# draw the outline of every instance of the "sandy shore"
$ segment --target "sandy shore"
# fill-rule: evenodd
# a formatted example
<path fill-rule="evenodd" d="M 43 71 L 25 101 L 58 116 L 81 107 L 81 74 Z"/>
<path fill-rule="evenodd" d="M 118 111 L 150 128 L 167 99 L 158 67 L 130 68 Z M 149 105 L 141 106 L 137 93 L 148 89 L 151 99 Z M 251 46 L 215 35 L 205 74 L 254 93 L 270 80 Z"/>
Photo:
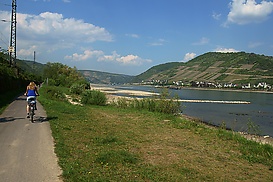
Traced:
<path fill-rule="evenodd" d="M 98 90 L 105 93 L 110 94 L 125 94 L 131 96 L 151 96 L 160 95 L 157 93 L 145 91 L 129 90 L 121 89 L 123 90 L 114 89 L 116 88 L 107 87 L 104 85 L 94 84 L 90 84 L 90 88 L 96 90 Z"/>
<path fill-rule="evenodd" d="M 90 84 L 91 89 L 98 90 L 107 94 L 108 94 L 109 99 L 113 99 L 114 97 L 113 95 L 121 94 L 126 96 L 122 96 L 130 99 L 130 97 L 135 96 L 147 96 L 145 97 L 153 96 L 157 96 L 161 94 L 146 91 L 128 90 L 123 90 L 125 89 L 119 90 L 114 88 L 108 87 L 107 87 L 104 85 L 94 84 Z M 192 100 L 178 99 L 179 102 L 183 102 L 200 103 L 213 103 L 232 104 L 250 104 L 250 102 L 246 101 L 233 101 L 215 100 Z M 109 94 L 111 95 L 113 96 L 109 96 Z M 117 95 L 116 97 L 118 97 Z"/>

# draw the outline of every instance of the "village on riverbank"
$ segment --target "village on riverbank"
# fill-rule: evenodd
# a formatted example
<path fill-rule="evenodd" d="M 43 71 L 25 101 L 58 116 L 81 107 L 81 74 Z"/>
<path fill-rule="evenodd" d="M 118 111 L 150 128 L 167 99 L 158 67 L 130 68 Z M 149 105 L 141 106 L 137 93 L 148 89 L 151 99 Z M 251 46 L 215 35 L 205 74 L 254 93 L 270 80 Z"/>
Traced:
<path fill-rule="evenodd" d="M 199 89 L 212 89 L 232 91 L 251 91 L 262 92 L 273 93 L 273 86 L 265 82 L 261 82 L 257 84 L 246 83 L 246 84 L 225 83 L 216 83 L 212 82 L 196 81 L 187 82 L 179 81 L 174 81 L 170 84 L 168 80 L 149 80 L 147 81 L 143 81 L 138 84 L 143 85 L 153 85 L 156 87 L 165 87 L 171 89 L 180 89 L 184 88 Z"/>

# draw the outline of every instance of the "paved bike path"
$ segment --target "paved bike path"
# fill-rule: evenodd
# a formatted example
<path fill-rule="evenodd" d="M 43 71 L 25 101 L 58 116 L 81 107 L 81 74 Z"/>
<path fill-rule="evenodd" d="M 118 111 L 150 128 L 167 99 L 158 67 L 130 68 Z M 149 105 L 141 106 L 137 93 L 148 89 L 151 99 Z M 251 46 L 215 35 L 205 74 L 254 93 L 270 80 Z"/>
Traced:
<path fill-rule="evenodd" d="M 34 121 L 36 122 L 32 123 L 26 116 L 26 96 L 19 96 L 15 101 L 10 104 L 0 117 L 0 181 L 3 182 L 57 182 L 61 181 L 60 176 L 62 172 L 57 163 L 57 158 L 54 152 L 54 144 L 49 123 L 46 119 L 46 112 L 38 101 L 37 106 L 38 110 L 35 112 Z"/>

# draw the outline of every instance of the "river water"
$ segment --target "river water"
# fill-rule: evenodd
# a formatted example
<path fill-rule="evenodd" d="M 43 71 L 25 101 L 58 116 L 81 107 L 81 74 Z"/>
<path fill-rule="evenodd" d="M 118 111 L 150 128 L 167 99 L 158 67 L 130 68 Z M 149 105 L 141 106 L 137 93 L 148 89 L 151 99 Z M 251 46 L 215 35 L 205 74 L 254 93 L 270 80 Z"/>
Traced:
<path fill-rule="evenodd" d="M 224 124 L 227 128 L 237 131 L 241 131 L 253 133 L 263 135 L 268 135 L 273 137 L 273 93 L 243 92 L 231 91 L 207 90 L 191 89 L 183 88 L 185 89 L 177 90 L 169 89 L 169 92 L 174 96 L 175 95 L 184 100 L 202 100 L 225 101 L 247 101 L 251 104 L 235 104 L 213 103 L 196 103 L 182 102 L 181 107 L 183 114 L 201 119 L 203 121 L 213 125 L 220 126 Z M 115 86 L 116 89 L 137 90 L 146 91 L 150 91 L 159 93 L 163 90 L 149 86 Z"/>

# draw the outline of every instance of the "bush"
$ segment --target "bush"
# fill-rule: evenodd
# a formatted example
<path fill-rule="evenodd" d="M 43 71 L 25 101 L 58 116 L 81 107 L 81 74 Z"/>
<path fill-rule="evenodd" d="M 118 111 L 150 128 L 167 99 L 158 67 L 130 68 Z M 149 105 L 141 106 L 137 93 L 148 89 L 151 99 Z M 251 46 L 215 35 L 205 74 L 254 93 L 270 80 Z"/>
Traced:
<path fill-rule="evenodd" d="M 172 99 L 162 99 L 158 100 L 158 101 L 155 106 L 155 111 L 163 113 L 172 114 L 176 114 L 180 112 L 180 102 L 176 100 Z"/>
<path fill-rule="evenodd" d="M 73 94 L 80 95 L 85 91 L 85 84 L 82 84 L 77 83 L 73 84 L 70 88 L 70 92 Z"/>
<path fill-rule="evenodd" d="M 82 104 L 99 105 L 106 105 L 107 98 L 106 98 L 105 94 L 99 91 L 95 90 L 88 90 L 84 91 L 82 95 L 81 102 Z"/>
<path fill-rule="evenodd" d="M 169 93 L 165 91 L 161 93 L 161 97 L 159 98 L 154 98 L 132 99 L 120 98 L 116 101 L 112 103 L 115 106 L 120 108 L 124 108 L 128 107 L 140 110 L 147 110 L 152 112 L 156 112 L 170 114 L 177 114 L 181 112 L 180 105 L 181 107 L 180 101 L 179 103 L 178 98 L 168 98 L 170 97 Z"/>
<path fill-rule="evenodd" d="M 124 98 L 118 98 L 117 101 L 112 102 L 112 106 L 113 105 L 119 108 L 125 108 L 129 107 L 129 103 L 128 99 Z"/>
<path fill-rule="evenodd" d="M 56 87 L 52 87 L 48 86 L 47 88 L 46 86 L 44 92 L 48 98 L 54 100 L 64 100 L 66 99 L 65 94 L 66 93 L 64 93 Z"/>

